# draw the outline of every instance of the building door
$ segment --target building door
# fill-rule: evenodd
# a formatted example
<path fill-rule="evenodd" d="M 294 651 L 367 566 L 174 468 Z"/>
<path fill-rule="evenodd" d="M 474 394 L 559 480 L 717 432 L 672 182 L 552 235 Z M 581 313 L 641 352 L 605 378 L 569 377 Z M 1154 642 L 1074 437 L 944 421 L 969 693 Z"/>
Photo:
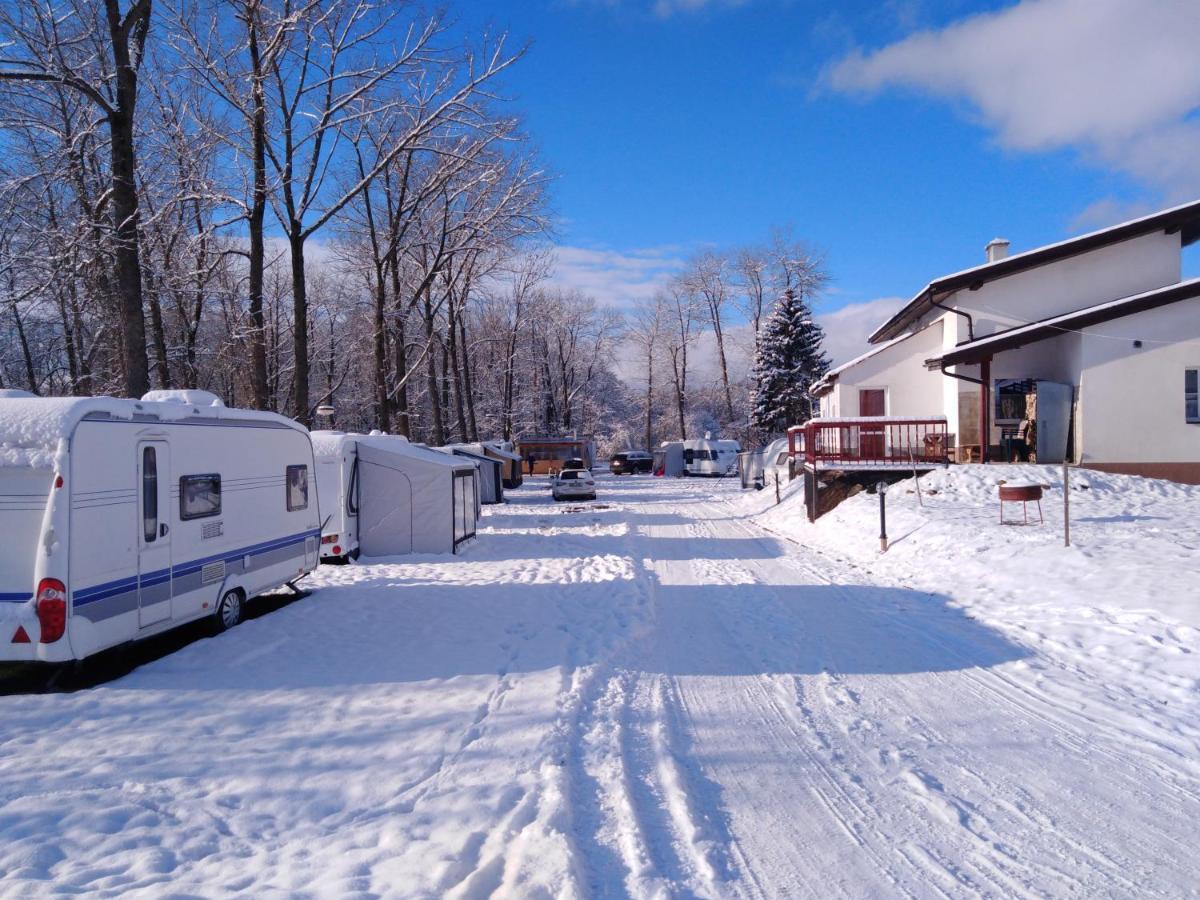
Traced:
<path fill-rule="evenodd" d="M 143 628 L 169 619 L 171 615 L 171 539 L 169 523 L 170 474 L 169 445 L 164 441 L 140 442 L 137 448 L 137 465 L 139 498 L 138 581 L 139 627 Z"/>
<path fill-rule="evenodd" d="M 1072 408 L 1073 386 L 1045 381 L 1037 381 L 1036 386 L 1036 439 L 1035 450 L 1037 463 L 1062 463 L 1066 457 Z"/>
<path fill-rule="evenodd" d="M 862 457 L 868 459 L 883 459 L 885 449 L 885 432 L 883 426 L 860 426 L 860 452 Z M 859 417 L 881 417 L 885 415 L 886 393 L 884 389 L 859 389 Z"/>

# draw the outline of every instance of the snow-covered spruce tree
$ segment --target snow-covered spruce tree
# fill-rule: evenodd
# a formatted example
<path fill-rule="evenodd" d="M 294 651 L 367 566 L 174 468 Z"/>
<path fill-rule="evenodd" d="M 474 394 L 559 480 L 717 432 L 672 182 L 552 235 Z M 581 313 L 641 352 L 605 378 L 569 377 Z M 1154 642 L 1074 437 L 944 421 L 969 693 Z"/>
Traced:
<path fill-rule="evenodd" d="M 756 389 L 751 424 L 768 434 L 780 433 L 790 426 L 807 421 L 813 414 L 813 401 L 808 390 L 829 370 L 829 360 L 822 349 L 824 331 L 815 320 L 802 292 L 788 289 L 778 300 L 763 326 L 755 362 L 754 373 Z"/>

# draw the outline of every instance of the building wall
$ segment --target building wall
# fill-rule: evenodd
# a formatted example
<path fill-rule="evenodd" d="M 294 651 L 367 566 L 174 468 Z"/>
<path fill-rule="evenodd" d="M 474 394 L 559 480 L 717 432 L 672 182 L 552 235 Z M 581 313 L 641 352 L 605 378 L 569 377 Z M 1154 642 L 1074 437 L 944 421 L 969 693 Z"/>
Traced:
<path fill-rule="evenodd" d="M 1184 369 L 1200 367 L 1200 298 L 1133 315 L 1089 329 L 1082 339 L 1078 421 L 1081 425 L 1080 462 L 1086 465 L 1113 466 L 1115 471 L 1131 471 L 1127 465 L 1166 464 L 1163 474 L 1191 465 L 1200 477 L 1200 425 L 1186 423 L 1184 409 Z M 1143 341 L 1142 348 L 1133 348 L 1134 339 Z"/>
<path fill-rule="evenodd" d="M 859 416 L 858 391 L 865 388 L 884 388 L 886 392 L 885 414 L 889 416 L 933 416 L 943 414 L 940 381 L 944 378 L 939 372 L 926 370 L 925 360 L 940 355 L 942 341 L 940 323 L 935 322 L 932 326 L 890 346 L 839 374 L 830 393 L 822 398 L 821 411 L 822 416 Z"/>

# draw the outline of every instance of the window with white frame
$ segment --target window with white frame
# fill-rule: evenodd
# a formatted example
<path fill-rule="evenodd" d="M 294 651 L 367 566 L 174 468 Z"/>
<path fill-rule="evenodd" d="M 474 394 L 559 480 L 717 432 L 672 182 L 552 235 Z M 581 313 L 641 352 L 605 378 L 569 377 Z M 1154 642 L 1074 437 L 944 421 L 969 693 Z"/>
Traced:
<path fill-rule="evenodd" d="M 1190 368 L 1185 370 L 1185 418 L 1187 423 L 1200 424 L 1200 368 Z"/>

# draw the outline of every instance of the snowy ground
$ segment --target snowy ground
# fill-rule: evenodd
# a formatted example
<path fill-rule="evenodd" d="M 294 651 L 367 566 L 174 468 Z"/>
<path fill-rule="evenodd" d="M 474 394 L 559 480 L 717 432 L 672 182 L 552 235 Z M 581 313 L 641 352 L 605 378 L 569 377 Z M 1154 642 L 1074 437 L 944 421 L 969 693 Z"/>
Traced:
<path fill-rule="evenodd" d="M 603 478 L 598 506 L 559 506 L 536 484 L 484 518 L 481 539 L 458 558 L 410 558 L 319 572 L 315 594 L 212 640 L 202 640 L 101 687 L 72 694 L 0 697 L 0 894 L 92 893 L 112 895 L 531 896 L 1182 896 L 1200 884 L 1194 847 L 1200 813 L 1200 694 L 1194 578 L 1199 492 L 1141 484 L 1135 497 L 1120 480 L 1095 475 L 1076 503 L 1076 548 L 1058 547 L 1051 500 L 1044 529 L 998 527 L 988 477 L 966 469 L 932 476 L 924 510 L 899 486 L 889 498 L 894 548 L 879 558 L 873 497 L 855 497 L 816 527 L 805 524 L 797 497 L 774 509 L 770 494 L 740 495 L 733 483 Z"/>

